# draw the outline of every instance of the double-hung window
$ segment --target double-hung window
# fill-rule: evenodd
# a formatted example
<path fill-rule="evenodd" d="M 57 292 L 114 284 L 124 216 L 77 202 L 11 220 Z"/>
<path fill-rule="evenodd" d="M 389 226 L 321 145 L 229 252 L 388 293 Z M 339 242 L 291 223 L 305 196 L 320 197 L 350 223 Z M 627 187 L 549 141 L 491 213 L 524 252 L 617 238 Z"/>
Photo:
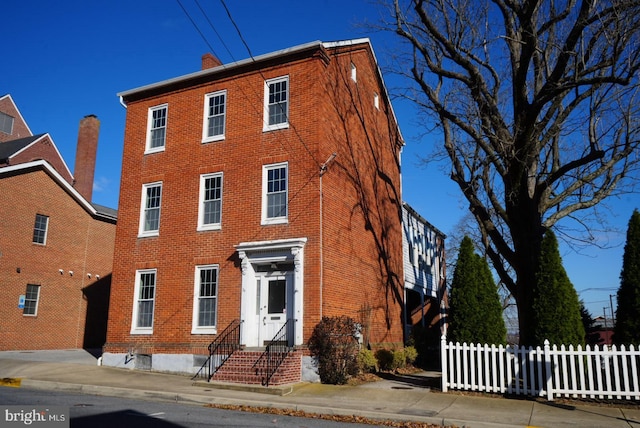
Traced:
<path fill-rule="evenodd" d="M 134 294 L 134 301 L 131 334 L 153 334 L 153 322 L 155 301 L 156 281 L 157 273 L 155 269 L 149 269 L 147 270 L 140 270 L 136 272 L 136 280 Z"/>
<path fill-rule="evenodd" d="M 288 219 L 288 163 L 280 163 L 263 166 L 263 185 L 262 218 L 262 224 L 286 223 Z"/>
<path fill-rule="evenodd" d="M 37 312 L 39 297 L 40 285 L 28 284 L 26 290 L 24 307 L 23 311 L 23 315 L 28 316 L 36 316 Z"/>
<path fill-rule="evenodd" d="M 202 230 L 221 229 L 222 197 L 223 173 L 216 173 L 201 175 L 200 180 L 200 189 L 198 225 L 198 230 Z"/>
<path fill-rule="evenodd" d="M 226 101 L 227 98 L 226 91 L 221 91 L 205 95 L 205 106 L 203 132 L 203 142 L 207 142 L 221 140 L 225 138 Z"/>
<path fill-rule="evenodd" d="M 150 153 L 164 151 L 166 138 L 167 114 L 168 107 L 167 104 L 151 108 L 148 110 L 148 127 L 146 147 L 145 153 Z"/>
<path fill-rule="evenodd" d="M 218 265 L 208 265 L 206 266 L 196 266 L 193 312 L 192 334 L 216 334 L 217 308 L 218 274 Z"/>
<path fill-rule="evenodd" d="M 265 106 L 264 131 L 285 128 L 289 126 L 288 120 L 289 104 L 289 78 L 287 76 L 265 81 Z"/>
<path fill-rule="evenodd" d="M 47 234 L 49 217 L 41 214 L 36 214 L 33 235 L 33 243 L 45 245 L 46 243 Z"/>
<path fill-rule="evenodd" d="M 141 210 L 139 236 L 156 236 L 159 234 L 160 216 L 162 189 L 162 182 L 155 182 L 157 183 L 144 184 L 142 192 Z"/>

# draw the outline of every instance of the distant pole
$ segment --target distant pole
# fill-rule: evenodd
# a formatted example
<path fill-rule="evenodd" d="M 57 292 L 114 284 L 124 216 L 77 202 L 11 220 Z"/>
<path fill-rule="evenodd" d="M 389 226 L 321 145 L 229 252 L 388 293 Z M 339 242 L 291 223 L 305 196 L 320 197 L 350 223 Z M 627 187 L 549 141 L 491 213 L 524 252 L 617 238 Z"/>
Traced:
<path fill-rule="evenodd" d="M 610 299 L 611 311 L 612 319 L 612 323 L 615 327 L 615 318 L 613 306 L 612 299 L 612 294 L 609 295 Z"/>

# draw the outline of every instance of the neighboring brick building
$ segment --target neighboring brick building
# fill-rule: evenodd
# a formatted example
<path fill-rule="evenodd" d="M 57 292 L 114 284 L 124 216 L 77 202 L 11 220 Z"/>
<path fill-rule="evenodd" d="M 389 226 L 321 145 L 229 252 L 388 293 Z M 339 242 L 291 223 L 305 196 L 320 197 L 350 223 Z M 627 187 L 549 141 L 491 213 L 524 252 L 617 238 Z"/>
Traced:
<path fill-rule="evenodd" d="M 115 234 L 116 211 L 108 208 L 91 204 L 91 184 L 74 178 L 68 169 L 49 134 L 33 135 L 10 96 L 0 97 L 0 193 L 5 201 L 0 207 L 0 298 L 0 350 L 23 350 L 85 348 L 100 348 L 104 343 L 106 335 L 106 323 Z M 87 126 L 93 130 L 90 140 L 79 135 L 78 144 L 79 152 L 85 151 L 84 159 L 76 162 L 76 176 L 93 178 L 96 152 L 86 148 L 97 147 L 99 121 L 92 115 L 81 120 L 80 129 Z"/>
<path fill-rule="evenodd" d="M 107 365 L 193 373 L 199 369 L 208 344 L 238 318 L 241 344 L 249 348 L 265 346 L 288 320 L 288 344 L 302 349 L 322 316 L 347 315 L 361 323 L 363 344 L 373 347 L 399 347 L 404 341 L 403 239 L 400 164 L 402 139 L 369 39 L 330 43 L 314 42 L 223 66 L 209 54 L 202 57 L 203 70 L 118 94 L 127 110 L 120 200 L 108 334 L 102 361 Z"/>

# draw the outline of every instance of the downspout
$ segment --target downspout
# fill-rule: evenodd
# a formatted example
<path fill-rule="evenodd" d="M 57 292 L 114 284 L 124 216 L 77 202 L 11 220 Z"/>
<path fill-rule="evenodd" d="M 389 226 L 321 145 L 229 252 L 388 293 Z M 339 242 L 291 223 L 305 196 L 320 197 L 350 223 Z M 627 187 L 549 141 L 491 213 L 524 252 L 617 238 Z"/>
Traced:
<path fill-rule="evenodd" d="M 320 285 L 319 290 L 320 316 L 320 320 L 322 320 L 323 314 L 323 274 L 324 270 L 323 247 L 324 246 L 323 239 L 323 175 L 327 170 L 328 164 L 334 160 L 337 155 L 334 151 L 329 157 L 320 167 L 319 176 L 319 197 L 320 195 L 319 208 L 320 212 L 319 216 L 319 234 L 320 246 L 319 250 L 320 268 Z"/>

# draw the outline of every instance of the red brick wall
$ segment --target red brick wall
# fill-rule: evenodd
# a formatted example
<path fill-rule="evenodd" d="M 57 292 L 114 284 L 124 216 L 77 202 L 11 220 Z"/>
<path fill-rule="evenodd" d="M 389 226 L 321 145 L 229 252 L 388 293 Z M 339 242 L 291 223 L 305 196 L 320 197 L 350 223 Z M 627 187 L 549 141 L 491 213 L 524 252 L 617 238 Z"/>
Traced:
<path fill-rule="evenodd" d="M 0 177 L 0 192 L 10 203 L 0 204 L 0 286 L 3 291 L 3 297 L 0 301 L 0 350 L 24 350 L 80 348 L 92 339 L 85 336 L 86 304 L 83 289 L 97 283 L 96 274 L 106 279 L 111 272 L 115 225 L 94 219 L 56 183 L 42 169 L 28 173 Z M 22 310 L 18 308 L 18 296 L 24 294 L 29 283 L 41 285 L 37 316 L 24 316 Z M 44 246 L 32 243 L 35 214 L 49 215 L 47 240 Z"/>
<path fill-rule="evenodd" d="M 323 297 L 323 316 L 347 314 L 363 324 L 364 343 L 385 346 L 401 345 L 403 339 L 401 308 L 403 295 L 402 246 L 400 207 L 401 203 L 398 136 L 395 122 L 391 118 L 370 54 L 366 49 L 334 54 L 327 84 L 328 92 L 333 93 L 333 110 L 329 109 L 327 116 L 335 125 L 326 127 L 329 131 L 325 140 L 335 144 L 334 149 L 337 153 L 334 164 L 324 176 L 325 267 Z M 357 71 L 356 83 L 350 77 L 351 63 L 355 64 Z M 379 94 L 379 110 L 374 107 L 374 93 Z"/>
<path fill-rule="evenodd" d="M 325 198 L 325 284 L 321 310 L 319 237 L 320 229 L 319 168 L 332 152 L 339 151 L 339 161 L 346 164 L 348 149 L 343 135 L 333 132 L 343 126 L 337 119 L 336 107 L 331 101 L 330 82 L 334 82 L 337 63 L 329 65 L 318 56 L 255 72 L 247 72 L 237 79 L 227 79 L 178 90 L 128 104 L 110 312 L 107 352 L 122 352 L 134 348 L 139 352 L 201 352 L 213 336 L 191 335 L 194 269 L 196 264 L 219 263 L 218 324 L 220 329 L 239 316 L 241 275 L 238 258 L 233 246 L 242 242 L 306 237 L 304 265 L 304 338 L 305 342 L 321 315 L 344 313 L 357 315 L 364 302 L 374 301 L 379 308 L 380 290 L 378 256 L 373 236 L 366 231 L 354 197 L 356 192 L 346 178 L 352 171 L 347 164 L 343 172 L 331 170 L 324 176 L 328 194 Z M 289 161 L 289 222 L 284 225 L 261 226 L 262 165 L 282 161 Z M 153 336 L 130 335 L 136 268 L 158 268 Z M 222 230 L 197 233 L 199 174 L 224 171 Z M 290 87 L 289 129 L 262 132 L 264 80 L 288 74 Z M 202 144 L 203 108 L 205 93 L 227 89 L 226 137 L 224 141 Z M 137 238 L 142 184 L 163 181 L 159 237 Z M 168 102 L 166 147 L 164 152 L 144 155 L 148 108 Z M 399 186 L 398 170 L 387 158 L 388 141 L 373 141 L 374 150 L 391 174 L 393 186 Z M 352 148 L 367 155 L 358 166 L 369 174 L 372 166 L 372 156 L 361 132 Z M 399 230 L 386 230 L 394 260 L 402 261 L 401 236 Z M 383 197 L 377 215 L 396 223 L 400 218 L 388 217 L 394 207 Z M 373 329 L 381 340 L 397 341 L 402 335 L 390 334 L 385 325 Z M 381 186 L 369 180 L 365 184 L 365 193 L 375 195 Z M 373 71 L 366 54 L 361 54 L 362 74 Z M 384 311 L 392 311 L 393 328 L 402 329 L 397 314 L 385 306 Z M 372 319 L 381 320 L 377 308 Z M 364 292 L 360 288 L 365 284 L 371 287 Z M 367 85 L 376 86 L 376 80 L 372 79 Z M 374 111 L 367 111 L 368 122 Z"/>
<path fill-rule="evenodd" d="M 11 134 L 5 134 L 4 132 L 0 132 L 0 142 L 10 141 L 30 136 L 32 135 L 25 122 L 21 120 L 20 115 L 13 103 L 8 96 L 1 98 L 0 101 L 0 111 L 14 118 L 13 128 Z"/>
<path fill-rule="evenodd" d="M 68 170 L 60 155 L 48 134 L 43 136 L 36 142 L 12 158 L 10 162 L 13 165 L 25 163 L 37 160 L 46 160 L 69 184 L 73 184 L 73 178 L 71 174 Z"/>

